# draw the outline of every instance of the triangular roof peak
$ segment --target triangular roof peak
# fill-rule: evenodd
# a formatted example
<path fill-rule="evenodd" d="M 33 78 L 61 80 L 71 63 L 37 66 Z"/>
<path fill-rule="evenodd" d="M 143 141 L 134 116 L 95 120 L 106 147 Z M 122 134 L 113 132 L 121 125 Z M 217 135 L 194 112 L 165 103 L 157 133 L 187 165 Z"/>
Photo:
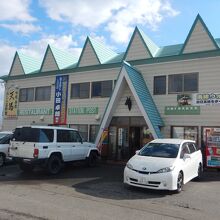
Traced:
<path fill-rule="evenodd" d="M 128 63 L 124 62 L 117 79 L 116 84 L 111 97 L 107 106 L 105 110 L 96 140 L 97 145 L 101 137 L 102 133 L 109 125 L 115 110 L 123 92 L 123 86 L 126 82 L 129 87 L 140 110 L 154 138 L 161 138 L 162 136 L 160 129 L 164 124 L 157 108 L 148 89 L 145 81 L 141 73 L 137 69 L 133 67 Z"/>
<path fill-rule="evenodd" d="M 219 49 L 219 48 L 216 42 L 205 23 L 200 15 L 201 14 L 198 14 L 190 30 L 186 39 L 180 52 L 180 54 L 183 53 L 189 53 L 205 51 L 214 50 Z"/>
<path fill-rule="evenodd" d="M 49 44 L 48 44 L 40 70 L 42 71 L 61 70 L 77 64 L 78 59 L 79 58 L 75 56 L 68 52 L 57 48 Z"/>
<path fill-rule="evenodd" d="M 103 64 L 111 60 L 117 56 L 119 55 L 102 43 L 91 37 L 87 36 L 84 46 L 79 59 L 78 66 L 83 66 L 92 65 Z"/>
<path fill-rule="evenodd" d="M 40 70 L 41 61 L 37 59 L 30 56 L 28 56 L 20 52 L 16 51 L 14 57 L 11 68 L 9 72 L 9 75 L 19 75 L 35 73 Z"/>
<path fill-rule="evenodd" d="M 136 26 L 133 33 L 130 41 L 126 51 L 124 59 L 127 60 L 145 59 L 149 58 L 153 58 L 156 54 L 159 49 L 159 47 L 144 33 L 141 29 Z"/>

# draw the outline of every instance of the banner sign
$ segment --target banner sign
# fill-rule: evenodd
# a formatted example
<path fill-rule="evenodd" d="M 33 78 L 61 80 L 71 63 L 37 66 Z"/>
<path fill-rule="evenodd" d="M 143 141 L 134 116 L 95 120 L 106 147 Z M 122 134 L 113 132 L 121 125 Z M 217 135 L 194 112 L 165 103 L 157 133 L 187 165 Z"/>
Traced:
<path fill-rule="evenodd" d="M 35 108 L 31 109 L 19 109 L 18 111 L 18 115 L 21 116 L 37 115 L 52 115 L 52 108 Z"/>
<path fill-rule="evenodd" d="M 57 125 L 65 125 L 67 121 L 67 107 L 68 89 L 68 75 L 63 75 L 65 76 L 56 76 L 55 90 L 54 107 L 54 124 Z"/>
<path fill-rule="evenodd" d="M 200 113 L 200 107 L 198 106 L 166 106 L 165 109 L 165 115 L 199 115 Z"/>
<path fill-rule="evenodd" d="M 94 114 L 98 114 L 98 107 L 73 107 L 68 109 L 68 114 L 71 115 L 85 115 Z"/>
<path fill-rule="evenodd" d="M 196 105 L 220 105 L 220 93 L 203 93 L 199 94 L 193 94 L 193 104 Z"/>
<path fill-rule="evenodd" d="M 9 89 L 6 94 L 6 98 L 5 111 L 5 116 L 10 117 L 15 117 L 17 116 L 18 102 L 18 89 L 14 88 L 9 88 Z"/>

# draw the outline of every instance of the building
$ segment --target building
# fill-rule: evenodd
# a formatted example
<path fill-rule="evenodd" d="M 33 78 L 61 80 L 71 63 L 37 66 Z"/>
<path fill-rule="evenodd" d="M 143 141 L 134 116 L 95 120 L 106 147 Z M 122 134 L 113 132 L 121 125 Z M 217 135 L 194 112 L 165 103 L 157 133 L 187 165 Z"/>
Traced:
<path fill-rule="evenodd" d="M 40 124 L 67 126 L 79 129 L 84 139 L 98 143 L 100 140 L 104 141 L 103 155 L 113 159 L 128 159 L 138 149 L 146 143 L 155 138 L 166 137 L 176 137 L 192 139 L 196 140 L 199 145 L 203 145 L 211 136 L 216 137 L 220 136 L 220 119 L 219 115 L 220 105 L 220 39 L 214 39 L 200 15 L 198 14 L 184 43 L 180 44 L 161 47 L 157 46 L 143 31 L 136 27 L 125 53 L 118 54 L 90 37 L 87 38 L 79 58 L 74 57 L 70 54 L 59 50 L 49 45 L 48 46 L 42 63 L 32 58 L 16 52 L 10 71 L 8 76 L 0 77 L 5 81 L 6 89 L 3 118 L 3 130 L 10 130 L 19 125 Z"/>

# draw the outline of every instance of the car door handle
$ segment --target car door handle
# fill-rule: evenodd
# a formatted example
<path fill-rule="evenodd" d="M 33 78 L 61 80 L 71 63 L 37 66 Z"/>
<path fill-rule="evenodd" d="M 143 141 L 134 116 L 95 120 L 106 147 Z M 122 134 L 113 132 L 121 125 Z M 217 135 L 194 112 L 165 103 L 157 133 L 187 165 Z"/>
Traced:
<path fill-rule="evenodd" d="M 43 149 L 48 149 L 48 146 L 43 146 Z"/>
<path fill-rule="evenodd" d="M 57 148 L 60 148 L 60 146 L 57 146 Z"/>
<path fill-rule="evenodd" d="M 76 147 L 74 144 L 72 147 Z"/>

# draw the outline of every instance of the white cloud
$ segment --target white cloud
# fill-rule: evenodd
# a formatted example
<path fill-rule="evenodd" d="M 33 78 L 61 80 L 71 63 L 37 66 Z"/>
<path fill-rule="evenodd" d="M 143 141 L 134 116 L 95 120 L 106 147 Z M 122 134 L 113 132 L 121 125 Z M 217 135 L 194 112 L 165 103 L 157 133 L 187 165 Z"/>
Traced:
<path fill-rule="evenodd" d="M 4 42 L 0 42 L 0 68 L 1 70 L 0 75 L 5 75 L 9 73 L 10 68 L 13 61 L 13 58 L 16 51 L 16 48 Z"/>
<path fill-rule="evenodd" d="M 50 36 L 45 36 L 40 39 L 41 40 L 32 41 L 27 45 L 22 46 L 20 50 L 22 52 L 25 54 L 41 59 L 43 59 L 44 54 L 46 50 L 48 44 L 52 44 L 51 45 L 61 49 L 62 50 L 67 51 L 77 56 L 80 54 L 81 50 L 82 49 L 76 46 L 78 46 L 76 41 L 73 40 L 73 36 L 71 35 L 64 35 L 60 36 L 52 35 L 48 35 Z"/>
<path fill-rule="evenodd" d="M 7 1 L 2 0 L 0 4 L 0 12 L 1 10 L 0 17 L 0 21 L 9 21 L 13 20 L 26 21 L 33 21 L 36 19 L 32 17 L 29 12 L 29 6 L 31 2 L 30 0 L 5 0 Z"/>
<path fill-rule="evenodd" d="M 111 37 L 115 42 L 120 43 L 127 43 L 130 35 L 135 25 L 141 25 L 146 26 L 152 29 L 152 30 L 156 30 L 161 22 L 165 17 L 171 17 L 176 16 L 179 12 L 172 8 L 170 0 L 113 0 L 106 1 L 100 0 L 83 0 L 85 1 L 77 0 L 40 0 L 41 6 L 45 8 L 48 15 L 51 19 L 59 21 L 68 22 L 74 25 L 78 25 L 93 29 L 105 24 L 106 30 L 110 32 Z"/>
<path fill-rule="evenodd" d="M 45 8 L 49 17 L 55 20 L 60 21 L 70 22 L 74 25 L 81 25 L 85 27 L 94 28 L 107 21 L 111 17 L 114 10 L 117 10 L 126 5 L 126 0 L 111 0 L 107 1 L 99 0 L 62 0 L 63 1 L 57 0 L 40 0 L 41 6 Z"/>
<path fill-rule="evenodd" d="M 24 35 L 30 35 L 28 34 L 32 33 L 36 32 L 41 31 L 41 27 L 40 26 L 36 26 L 31 23 L 20 23 L 16 24 L 0 24 L 0 26 L 8 29 L 14 32 L 23 34 Z"/>

